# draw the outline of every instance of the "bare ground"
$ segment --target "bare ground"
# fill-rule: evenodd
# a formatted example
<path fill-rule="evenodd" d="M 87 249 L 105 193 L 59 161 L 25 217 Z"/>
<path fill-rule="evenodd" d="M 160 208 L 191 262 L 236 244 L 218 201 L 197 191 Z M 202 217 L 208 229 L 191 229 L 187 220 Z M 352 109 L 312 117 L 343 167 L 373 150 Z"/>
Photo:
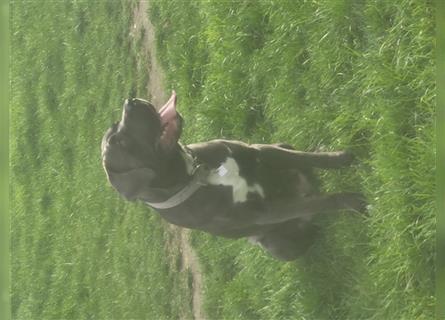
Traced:
<path fill-rule="evenodd" d="M 134 22 L 130 31 L 130 36 L 136 37 L 142 33 L 143 37 L 142 49 L 146 53 L 141 56 L 149 60 L 148 68 L 149 80 L 147 87 L 147 94 L 153 104 L 158 107 L 162 106 L 169 97 L 163 86 L 165 77 L 163 71 L 156 58 L 156 50 L 153 24 L 149 21 L 147 12 L 150 4 L 149 1 L 139 1 L 134 9 L 133 16 Z M 166 224 L 166 228 L 169 233 L 170 242 L 168 246 L 173 247 L 173 251 L 178 251 L 181 256 L 181 264 L 183 270 L 188 270 L 192 276 L 192 314 L 195 320 L 201 320 L 205 319 L 202 302 L 203 302 L 202 293 L 203 286 L 201 269 L 197 255 L 190 243 L 190 230 L 188 230 L 171 225 Z"/>

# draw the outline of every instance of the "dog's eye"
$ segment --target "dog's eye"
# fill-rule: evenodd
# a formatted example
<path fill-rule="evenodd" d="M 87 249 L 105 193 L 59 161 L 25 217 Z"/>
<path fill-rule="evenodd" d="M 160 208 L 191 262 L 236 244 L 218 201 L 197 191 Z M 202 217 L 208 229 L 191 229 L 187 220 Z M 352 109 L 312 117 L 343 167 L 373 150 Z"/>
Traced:
<path fill-rule="evenodd" d="M 126 146 L 126 142 L 120 137 L 116 135 L 112 135 L 114 136 L 110 137 L 109 142 L 112 145 L 116 145 L 124 147 Z"/>
<path fill-rule="evenodd" d="M 118 139 L 117 139 L 116 135 L 112 135 L 109 139 L 108 141 L 110 145 L 112 145 L 116 144 Z"/>

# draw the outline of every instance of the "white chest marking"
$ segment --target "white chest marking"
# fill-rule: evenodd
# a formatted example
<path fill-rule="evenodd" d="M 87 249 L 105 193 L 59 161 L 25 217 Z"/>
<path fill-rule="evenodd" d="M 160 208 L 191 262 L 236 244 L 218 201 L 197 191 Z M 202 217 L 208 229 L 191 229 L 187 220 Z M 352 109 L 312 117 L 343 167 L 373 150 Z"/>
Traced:
<path fill-rule="evenodd" d="M 227 160 L 216 170 L 211 173 L 208 178 L 208 183 L 212 185 L 218 185 L 231 186 L 233 193 L 233 199 L 235 203 L 241 203 L 247 200 L 248 193 L 255 193 L 259 195 L 264 199 L 264 191 L 262 187 L 258 184 L 249 185 L 245 179 L 239 175 L 239 168 L 236 162 L 233 158 L 227 158 Z"/>

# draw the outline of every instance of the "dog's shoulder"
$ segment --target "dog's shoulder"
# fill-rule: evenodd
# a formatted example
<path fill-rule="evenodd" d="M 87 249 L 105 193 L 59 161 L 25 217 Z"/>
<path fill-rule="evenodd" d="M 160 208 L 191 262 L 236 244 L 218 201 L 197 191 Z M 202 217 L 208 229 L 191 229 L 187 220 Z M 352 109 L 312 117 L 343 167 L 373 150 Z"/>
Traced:
<path fill-rule="evenodd" d="M 218 139 L 205 142 L 187 145 L 187 149 L 188 147 L 198 159 L 207 164 L 211 167 L 216 167 L 218 166 L 229 157 L 234 159 L 243 158 L 246 154 L 251 153 L 254 149 L 247 144 L 239 141 Z"/>

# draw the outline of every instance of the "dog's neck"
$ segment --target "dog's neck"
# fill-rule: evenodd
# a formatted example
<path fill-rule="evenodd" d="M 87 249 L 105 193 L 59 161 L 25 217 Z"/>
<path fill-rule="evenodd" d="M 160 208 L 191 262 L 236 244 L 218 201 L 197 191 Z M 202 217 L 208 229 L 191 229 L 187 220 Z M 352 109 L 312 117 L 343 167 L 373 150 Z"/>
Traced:
<path fill-rule="evenodd" d="M 194 158 L 190 151 L 185 147 L 178 143 L 173 149 L 169 151 L 168 156 L 163 156 L 163 162 L 159 164 L 157 171 L 157 177 L 149 189 L 151 190 L 140 200 L 151 202 L 162 202 L 169 198 L 187 186 L 189 182 L 193 179 L 194 163 Z"/>
<path fill-rule="evenodd" d="M 172 188 L 175 189 L 187 183 L 190 179 L 194 169 L 194 159 L 192 154 L 188 149 L 178 142 L 178 143 L 173 150 L 169 152 L 169 156 L 165 160 L 165 161 L 162 165 L 161 176 L 162 185 L 168 189 Z"/>
<path fill-rule="evenodd" d="M 185 165 L 188 176 L 191 176 L 193 173 L 195 169 L 195 163 L 196 161 L 192 153 L 189 149 L 178 142 L 178 144 L 180 148 L 179 153 L 180 153 Z"/>

